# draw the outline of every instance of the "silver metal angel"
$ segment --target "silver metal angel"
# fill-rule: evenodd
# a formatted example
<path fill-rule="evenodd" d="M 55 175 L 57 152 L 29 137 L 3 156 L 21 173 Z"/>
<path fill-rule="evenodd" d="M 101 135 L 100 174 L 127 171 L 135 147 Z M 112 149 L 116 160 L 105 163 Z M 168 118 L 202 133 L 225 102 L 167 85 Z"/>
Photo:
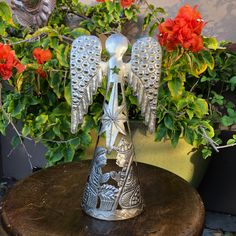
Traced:
<path fill-rule="evenodd" d="M 123 63 L 123 57 L 128 48 L 128 41 L 126 37 L 120 34 L 113 34 L 106 41 L 105 46 L 110 58 L 108 62 L 102 62 L 101 57 L 102 46 L 99 38 L 92 36 L 82 36 L 77 38 L 72 45 L 71 58 L 71 84 L 72 98 L 71 129 L 72 133 L 76 133 L 77 126 L 83 122 L 83 117 L 88 111 L 88 107 L 92 104 L 93 96 L 101 85 L 103 77 L 107 77 L 106 93 L 103 106 L 103 113 L 101 117 L 101 125 L 95 150 L 92 165 L 82 201 L 82 207 L 85 212 L 93 217 L 105 220 L 121 220 L 133 217 L 141 213 L 143 209 L 143 202 L 140 191 L 140 186 L 133 162 L 135 157 L 134 148 L 132 142 L 128 119 L 128 113 L 126 104 L 124 83 L 127 81 L 132 88 L 134 93 L 137 97 L 145 123 L 149 128 L 150 132 L 155 131 L 156 109 L 162 57 L 161 48 L 158 42 L 153 38 L 149 37 L 141 38 L 133 45 L 131 59 L 129 63 Z M 117 169 L 106 173 L 101 170 L 106 167 L 106 160 L 110 155 L 116 158 Z M 105 143 L 99 142 L 105 135 Z"/>
<path fill-rule="evenodd" d="M 48 19 L 56 5 L 56 0 L 12 0 L 11 2 L 11 6 L 12 10 L 18 21 L 21 25 L 28 27 L 38 28 L 46 25 L 48 21 Z"/>

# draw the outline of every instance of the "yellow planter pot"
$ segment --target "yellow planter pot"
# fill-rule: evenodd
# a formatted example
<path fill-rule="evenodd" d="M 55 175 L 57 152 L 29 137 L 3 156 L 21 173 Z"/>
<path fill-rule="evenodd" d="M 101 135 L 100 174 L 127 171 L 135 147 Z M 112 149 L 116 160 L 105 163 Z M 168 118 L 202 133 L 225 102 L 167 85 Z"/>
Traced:
<path fill-rule="evenodd" d="M 185 142 L 184 139 L 180 139 L 179 143 L 175 149 L 169 140 L 161 142 L 154 142 L 154 135 L 147 133 L 144 125 L 140 122 L 131 122 L 131 130 L 133 137 L 133 141 L 135 149 L 136 161 L 149 164 L 160 167 L 174 173 L 189 182 L 192 186 L 197 187 L 202 179 L 206 170 L 209 160 L 204 160 L 201 156 L 201 152 L 197 151 L 192 152 L 193 147 Z M 96 135 L 94 132 L 92 135 L 94 141 L 90 147 L 87 151 L 86 156 L 91 158 L 95 147 L 96 139 Z"/>

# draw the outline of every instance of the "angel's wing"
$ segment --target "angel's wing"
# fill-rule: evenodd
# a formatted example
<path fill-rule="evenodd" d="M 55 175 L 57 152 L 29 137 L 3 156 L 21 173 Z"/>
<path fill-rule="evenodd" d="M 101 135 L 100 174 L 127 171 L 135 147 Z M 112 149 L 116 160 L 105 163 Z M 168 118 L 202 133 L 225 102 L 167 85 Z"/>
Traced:
<path fill-rule="evenodd" d="M 162 54 L 161 47 L 157 41 L 153 38 L 149 37 L 145 37 L 140 39 L 136 41 L 132 48 L 132 52 L 131 59 L 130 63 L 128 64 L 131 71 L 128 76 L 128 81 L 130 85 L 131 85 L 141 107 L 141 112 L 145 119 L 145 124 L 148 125 L 150 132 L 155 132 L 155 125 L 157 104 L 158 90 L 161 71 Z"/>
<path fill-rule="evenodd" d="M 88 107 L 92 102 L 92 97 L 96 92 L 98 87 L 101 86 L 102 80 L 102 69 L 101 54 L 102 46 L 100 40 L 95 36 L 81 36 L 74 40 L 72 44 L 70 63 L 71 85 L 72 102 L 71 119 L 71 132 L 74 133 L 76 132 L 78 124 L 82 123 L 84 115 L 88 112 Z"/>
<path fill-rule="evenodd" d="M 37 27 L 35 28 L 41 27 L 47 24 L 48 19 L 54 9 L 56 4 L 56 0 L 34 0 L 36 1 L 28 0 L 12 0 L 11 5 L 12 10 L 18 21 L 21 25 L 28 27 Z"/>

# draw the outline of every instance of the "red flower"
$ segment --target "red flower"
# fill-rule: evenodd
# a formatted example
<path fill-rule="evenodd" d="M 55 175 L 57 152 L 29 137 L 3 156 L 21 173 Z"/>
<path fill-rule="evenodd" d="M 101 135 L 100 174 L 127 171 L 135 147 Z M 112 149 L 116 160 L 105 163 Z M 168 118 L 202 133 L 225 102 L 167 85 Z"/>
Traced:
<path fill-rule="evenodd" d="M 52 58 L 52 55 L 49 49 L 44 50 L 40 48 L 35 48 L 33 51 L 33 55 L 35 59 L 36 59 L 38 64 L 43 64 L 48 61 Z"/>
<path fill-rule="evenodd" d="M 9 80 L 12 75 L 12 70 L 11 66 L 10 69 L 6 64 L 2 64 L 1 62 L 0 67 L 0 74 L 3 80 Z"/>
<path fill-rule="evenodd" d="M 42 68 L 40 65 L 37 70 L 34 72 L 37 74 L 42 78 L 47 78 L 47 74 L 46 73 Z"/>
<path fill-rule="evenodd" d="M 160 35 L 159 33 L 158 37 L 160 44 L 166 46 L 166 47 L 168 51 L 173 51 L 171 50 L 175 49 L 178 44 L 175 33 L 174 33 L 176 30 L 175 22 L 173 20 L 169 19 L 166 20 L 166 21 L 159 25 L 158 30 L 159 28 Z M 175 30 L 174 28 L 175 26 Z"/>
<path fill-rule="evenodd" d="M 1 76 L 3 80 L 9 80 L 12 75 L 12 71 L 15 67 L 18 73 L 22 72 L 25 68 L 25 66 L 21 64 L 19 60 L 15 58 L 15 53 L 11 48 L 9 45 L 4 45 L 0 43 L 0 76 Z"/>
<path fill-rule="evenodd" d="M 165 46 L 168 51 L 172 51 L 179 45 L 186 49 L 190 50 L 194 52 L 200 51 L 203 47 L 203 42 L 201 37 L 201 33 L 203 28 L 205 24 L 201 17 L 200 13 L 197 11 L 197 7 L 192 8 L 188 5 L 184 5 L 186 6 L 181 7 L 175 19 L 174 20 L 168 19 L 166 21 L 159 25 L 158 30 L 159 28 L 159 33 L 158 37 L 160 44 Z"/>
<path fill-rule="evenodd" d="M 95 0 L 98 2 L 105 2 L 105 0 Z"/>
<path fill-rule="evenodd" d="M 20 73 L 24 71 L 25 69 L 25 65 L 21 64 L 19 60 L 15 60 L 14 65 L 14 66 L 17 70 L 18 73 Z"/>
<path fill-rule="evenodd" d="M 194 6 L 194 8 L 192 8 L 188 5 L 186 5 L 180 8 L 178 13 L 176 17 L 176 21 L 180 20 L 181 19 L 185 21 L 184 24 L 187 24 L 190 29 L 195 33 L 199 35 L 201 34 L 202 30 L 205 25 L 204 21 L 201 16 L 199 12 L 197 10 L 197 6 Z"/>
<path fill-rule="evenodd" d="M 135 0 L 120 0 L 120 3 L 123 8 L 126 8 L 131 6 L 134 1 Z"/>

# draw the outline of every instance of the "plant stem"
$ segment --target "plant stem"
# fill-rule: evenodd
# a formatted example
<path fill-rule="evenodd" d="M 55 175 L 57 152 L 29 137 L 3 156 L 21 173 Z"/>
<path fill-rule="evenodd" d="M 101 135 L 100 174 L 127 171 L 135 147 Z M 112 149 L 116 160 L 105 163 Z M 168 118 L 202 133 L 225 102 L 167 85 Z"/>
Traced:
<path fill-rule="evenodd" d="M 4 116 L 9 122 L 16 133 L 18 137 L 20 140 L 20 142 L 27 156 L 29 165 L 30 165 L 31 170 L 33 170 L 33 166 L 31 160 L 32 156 L 31 155 L 28 151 L 24 143 L 23 144 L 22 136 L 19 132 L 15 125 L 12 121 L 11 117 L 10 116 L 5 110 L 2 105 L 1 95 L 2 91 L 2 83 L 0 83 L 0 108 Z M 9 153 L 11 154 L 14 149 Z"/>
<path fill-rule="evenodd" d="M 15 45 L 17 45 L 23 43 L 28 43 L 26 42 L 30 43 L 33 42 L 38 41 L 43 37 L 47 36 L 46 35 L 45 33 L 41 33 L 40 35 L 34 36 L 30 38 L 22 40 L 16 42 L 12 42 L 8 44 L 12 46 Z M 64 35 L 60 35 L 61 39 L 68 40 L 66 41 L 73 42 L 73 39 Z"/>
<path fill-rule="evenodd" d="M 39 73 L 36 78 L 37 87 L 36 85 L 37 89 L 37 95 L 39 96 L 41 94 L 40 91 L 40 78 Z"/>
<path fill-rule="evenodd" d="M 85 20 L 91 20 L 91 18 L 87 17 L 76 12 L 70 9 L 68 12 L 69 13 L 70 13 L 79 17 Z"/>
<path fill-rule="evenodd" d="M 194 84 L 190 90 L 190 92 L 191 94 L 199 82 L 199 78 Z"/>
<path fill-rule="evenodd" d="M 144 0 L 145 5 L 146 4 L 148 9 L 153 13 L 152 9 L 150 5 L 147 0 Z M 154 16 L 155 18 L 159 25 L 161 22 L 155 14 Z"/>
<path fill-rule="evenodd" d="M 231 147 L 236 146 L 236 143 L 234 143 L 232 144 L 225 145 L 219 146 L 218 145 L 217 149 L 221 149 Z"/>
<path fill-rule="evenodd" d="M 203 138 L 205 138 L 207 141 L 212 147 L 216 152 L 219 152 L 218 148 L 218 144 L 215 142 L 209 137 L 208 136 L 205 130 L 201 125 L 200 127 L 201 132 L 202 130 L 201 136 L 202 134 Z"/>

